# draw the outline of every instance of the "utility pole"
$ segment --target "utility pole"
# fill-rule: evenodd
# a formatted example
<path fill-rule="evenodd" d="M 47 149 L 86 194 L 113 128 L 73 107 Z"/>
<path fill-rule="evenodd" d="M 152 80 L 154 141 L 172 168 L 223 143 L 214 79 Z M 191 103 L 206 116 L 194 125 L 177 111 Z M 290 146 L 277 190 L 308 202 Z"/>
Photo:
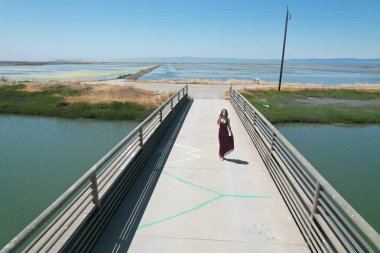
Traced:
<path fill-rule="evenodd" d="M 291 18 L 291 15 L 289 15 L 288 7 L 287 5 L 286 17 L 285 24 L 285 28 L 283 44 L 282 56 L 281 65 L 280 74 L 278 90 L 279 92 L 281 88 L 282 76 L 283 70 L 283 66 L 285 50 L 286 38 L 287 34 L 287 30 L 288 20 L 292 19 Z"/>

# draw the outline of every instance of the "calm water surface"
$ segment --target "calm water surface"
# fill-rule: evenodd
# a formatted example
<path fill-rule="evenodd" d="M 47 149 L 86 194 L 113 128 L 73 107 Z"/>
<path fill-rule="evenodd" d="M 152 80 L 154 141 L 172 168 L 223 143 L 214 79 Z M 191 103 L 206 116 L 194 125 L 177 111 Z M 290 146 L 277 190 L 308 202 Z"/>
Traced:
<path fill-rule="evenodd" d="M 0 116 L 0 237 L 0 249 L 11 239 L 45 209 L 77 180 L 96 162 L 126 135 L 136 127 L 139 123 L 128 121 L 113 121 L 73 120 L 19 116 Z"/>
<path fill-rule="evenodd" d="M 380 231 L 380 155 L 380 125 L 349 127 L 330 125 L 275 125 L 279 130 L 330 183 L 379 233 Z"/>
<path fill-rule="evenodd" d="M 280 66 L 272 64 L 270 65 L 258 65 L 256 64 L 250 65 L 230 64 L 166 64 L 143 76 L 141 79 L 150 80 L 198 80 L 219 81 L 244 80 L 253 81 L 254 77 L 265 81 L 274 82 L 278 82 L 280 70 Z M 284 68 L 283 82 L 293 83 L 316 84 L 336 85 L 345 84 L 373 84 L 380 83 L 380 66 L 353 66 L 349 67 L 345 66 L 337 66 L 333 67 L 321 66 L 287 65 Z"/>
<path fill-rule="evenodd" d="M 215 81 L 246 80 L 251 81 L 255 78 L 271 82 L 277 82 L 279 78 L 280 66 L 280 60 L 235 60 L 231 59 L 229 63 L 187 63 L 165 64 L 146 75 L 140 78 L 146 80 L 200 80 Z M 373 84 L 380 83 L 380 59 L 365 60 L 355 59 L 307 59 L 303 60 L 286 60 L 284 70 L 283 81 L 290 83 L 303 83 L 307 84 L 311 83 L 322 84 Z M 0 65 L 0 77 L 4 77 L 12 80 L 36 80 L 45 81 L 54 80 L 58 81 L 69 80 L 99 80 L 116 78 L 117 76 L 134 73 L 140 70 L 158 64 L 156 63 L 146 64 L 137 63 L 121 63 L 71 64 L 62 64 L 31 66 L 12 66 Z"/>

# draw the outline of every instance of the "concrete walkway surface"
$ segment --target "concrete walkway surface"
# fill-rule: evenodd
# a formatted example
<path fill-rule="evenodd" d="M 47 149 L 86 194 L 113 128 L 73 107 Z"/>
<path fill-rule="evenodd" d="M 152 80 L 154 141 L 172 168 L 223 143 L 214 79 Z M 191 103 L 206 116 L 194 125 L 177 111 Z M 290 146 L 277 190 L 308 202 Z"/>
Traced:
<path fill-rule="evenodd" d="M 196 99 L 188 108 L 188 112 L 180 115 L 159 145 L 120 207 L 94 248 L 93 252 L 199 252 L 309 252 L 308 247 L 255 147 L 229 101 L 209 99 Z M 224 107 L 228 110 L 235 141 L 235 150 L 222 162 L 218 157 L 218 127 L 216 122 L 219 114 Z"/>

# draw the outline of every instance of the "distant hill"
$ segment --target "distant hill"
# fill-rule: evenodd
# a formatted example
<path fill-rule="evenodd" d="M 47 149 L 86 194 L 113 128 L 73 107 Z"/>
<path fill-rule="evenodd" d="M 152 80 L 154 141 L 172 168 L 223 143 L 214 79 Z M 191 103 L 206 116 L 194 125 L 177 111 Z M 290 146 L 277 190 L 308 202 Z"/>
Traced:
<path fill-rule="evenodd" d="M 229 58 L 212 58 L 190 57 L 144 57 L 142 58 L 123 58 L 109 59 L 109 61 L 116 62 L 149 62 L 172 63 L 218 63 L 247 64 L 280 64 L 280 59 L 251 59 Z M 304 65 L 345 66 L 380 66 L 380 59 L 367 59 L 345 58 L 335 58 L 331 59 L 286 59 L 285 62 L 287 64 Z"/>
<path fill-rule="evenodd" d="M 75 60 L 61 59 L 49 61 L 0 61 L 0 66 L 11 65 L 43 65 L 66 64 L 93 64 L 109 62 L 118 63 L 116 62 L 145 63 L 204 63 L 227 64 L 280 64 L 280 59 L 251 59 L 229 58 L 212 58 L 190 57 L 143 57 L 139 58 L 114 58 L 103 60 Z M 285 64 L 312 66 L 371 66 L 380 67 L 380 59 L 367 59 L 345 58 L 335 58 L 333 59 L 286 59 Z"/>
<path fill-rule="evenodd" d="M 56 65 L 61 64 L 59 65 L 66 64 L 91 64 L 95 62 L 91 61 L 85 61 L 77 60 L 73 61 L 62 59 L 58 59 L 60 60 L 48 61 L 0 61 L 0 66 L 32 66 L 51 65 Z"/>
<path fill-rule="evenodd" d="M 143 57 L 141 58 L 123 58 L 109 59 L 109 61 L 122 62 L 157 62 L 180 63 L 259 63 L 265 63 L 272 64 L 279 63 L 280 60 L 264 59 L 251 59 L 229 58 L 213 58 L 191 57 Z"/>

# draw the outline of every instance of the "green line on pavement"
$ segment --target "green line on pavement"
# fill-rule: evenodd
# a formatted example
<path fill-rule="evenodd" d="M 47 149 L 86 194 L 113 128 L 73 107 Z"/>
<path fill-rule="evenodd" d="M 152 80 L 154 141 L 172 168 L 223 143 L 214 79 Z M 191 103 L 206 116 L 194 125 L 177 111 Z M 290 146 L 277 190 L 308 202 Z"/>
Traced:
<path fill-rule="evenodd" d="M 151 226 L 156 224 L 161 223 L 165 221 L 179 217 L 197 210 L 223 197 L 221 194 L 220 196 L 210 199 L 193 208 L 168 217 L 155 221 L 145 224 L 142 225 L 137 228 L 138 230 L 143 228 Z"/>
<path fill-rule="evenodd" d="M 267 198 L 271 198 L 271 196 L 253 195 L 249 195 L 227 194 L 223 194 L 216 191 L 199 185 L 179 177 L 173 175 L 163 170 L 163 174 L 173 178 L 182 183 L 213 193 L 219 195 L 216 197 L 208 200 L 190 209 L 173 215 L 165 218 L 148 223 L 138 226 L 137 230 L 139 230 L 157 224 L 176 218 L 182 216 L 200 209 L 215 201 L 216 201 L 225 197 L 236 198 L 260 198 L 262 199 Z"/>
<path fill-rule="evenodd" d="M 222 194 L 223 197 L 227 197 L 240 198 L 271 198 L 271 196 L 255 195 L 243 195 L 227 194 Z"/>
<path fill-rule="evenodd" d="M 211 189 L 201 186 L 186 180 L 179 177 L 173 175 L 165 171 L 162 172 L 162 173 L 168 176 L 173 178 L 182 183 L 193 186 L 193 187 L 200 188 L 200 189 L 214 193 L 218 195 L 222 195 L 222 193 L 220 193 Z"/>

